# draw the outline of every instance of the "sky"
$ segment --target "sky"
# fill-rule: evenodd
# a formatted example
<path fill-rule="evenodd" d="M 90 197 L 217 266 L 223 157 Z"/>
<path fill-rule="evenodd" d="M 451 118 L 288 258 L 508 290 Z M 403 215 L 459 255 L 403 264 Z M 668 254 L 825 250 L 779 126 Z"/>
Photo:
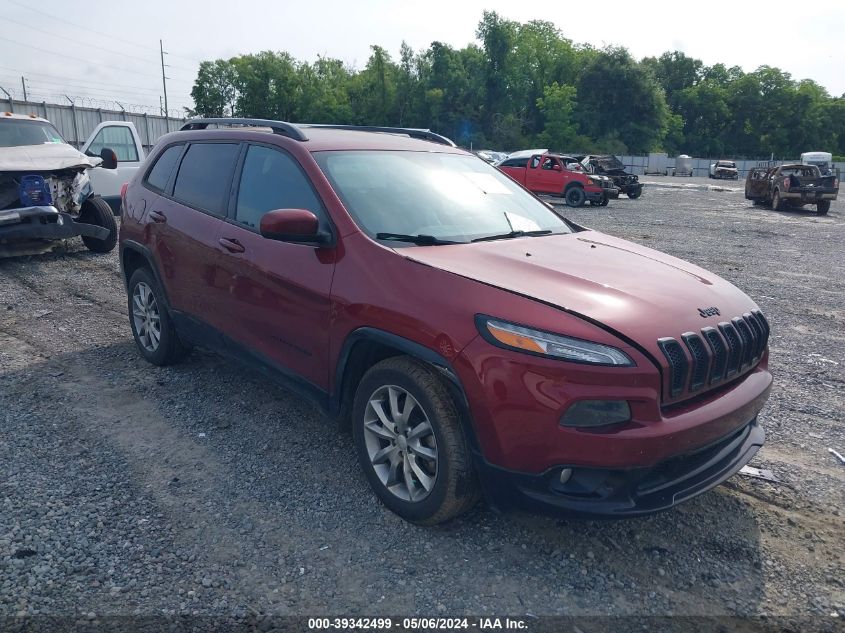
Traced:
<path fill-rule="evenodd" d="M 430 0 L 423 2 L 376 0 L 263 1 L 145 2 L 40 0 L 37 4 L 19 0 L 0 0 L 0 100 L 6 91 L 20 99 L 24 75 L 29 99 L 66 102 L 66 95 L 78 103 L 104 107 L 115 100 L 128 110 L 158 111 L 162 90 L 159 38 L 164 42 L 169 109 L 191 107 L 190 91 L 200 61 L 268 50 L 287 51 L 300 60 L 314 61 L 318 55 L 338 58 L 359 69 L 365 65 L 373 43 L 383 46 L 397 59 L 402 40 L 418 51 L 436 40 L 460 48 L 475 40 L 475 31 L 483 10 L 493 10 L 514 21 L 545 20 L 554 23 L 568 39 L 597 46 L 624 46 L 638 59 L 677 49 L 710 65 L 721 63 L 751 71 L 762 65 L 777 66 L 797 79 L 813 78 L 835 96 L 845 95 L 845 61 L 839 39 L 845 32 L 845 2 L 832 1 L 815 3 L 770 0 L 755 7 L 746 2 L 732 2 L 730 12 L 705 10 L 709 6 L 725 7 L 725 3 L 656 1 L 550 2 Z"/>

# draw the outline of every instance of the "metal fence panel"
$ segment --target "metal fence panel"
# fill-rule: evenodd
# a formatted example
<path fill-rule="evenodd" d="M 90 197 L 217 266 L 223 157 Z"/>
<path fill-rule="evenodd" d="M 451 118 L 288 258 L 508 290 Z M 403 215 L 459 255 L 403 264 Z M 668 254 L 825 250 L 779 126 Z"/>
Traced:
<path fill-rule="evenodd" d="M 100 122 L 113 120 L 133 122 L 138 131 L 145 149 L 149 151 L 158 139 L 168 132 L 178 130 L 186 119 L 182 119 L 115 110 L 108 110 L 64 104 L 55 104 L 9 99 L 0 100 L 0 107 L 19 114 L 33 114 L 47 119 L 53 123 L 65 139 L 77 148 L 81 147 Z"/>

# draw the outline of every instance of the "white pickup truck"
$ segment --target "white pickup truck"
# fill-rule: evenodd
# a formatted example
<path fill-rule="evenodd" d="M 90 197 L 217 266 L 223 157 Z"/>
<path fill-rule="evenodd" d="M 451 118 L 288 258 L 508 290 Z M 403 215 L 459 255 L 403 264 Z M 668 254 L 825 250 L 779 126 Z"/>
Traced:
<path fill-rule="evenodd" d="M 116 214 L 120 214 L 120 192 L 122 185 L 133 177 L 145 158 L 142 141 L 133 123 L 122 121 L 104 121 L 97 126 L 80 150 L 89 157 L 99 157 L 101 152 L 105 148 L 113 150 L 117 158 L 117 167 L 112 170 L 97 168 L 90 170 L 88 174 L 94 191 L 105 200 Z"/>
<path fill-rule="evenodd" d="M 104 122 L 95 129 L 81 152 L 68 144 L 50 122 L 40 117 L 0 112 L 0 257 L 45 252 L 63 240 L 79 236 L 91 251 L 103 253 L 112 250 L 116 244 L 117 228 L 114 215 L 120 208 L 120 192 L 122 185 L 132 177 L 144 158 L 142 143 L 132 123 L 120 121 Z"/>

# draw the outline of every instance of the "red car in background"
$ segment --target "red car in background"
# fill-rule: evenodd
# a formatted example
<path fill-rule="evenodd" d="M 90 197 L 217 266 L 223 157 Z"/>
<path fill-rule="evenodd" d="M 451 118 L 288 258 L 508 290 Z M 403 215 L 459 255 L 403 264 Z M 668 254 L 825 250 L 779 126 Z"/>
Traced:
<path fill-rule="evenodd" d="M 428 131 L 385 128 L 354 129 L 246 119 L 199 119 L 162 138 L 124 192 L 119 248 L 131 329 L 141 356 L 158 365 L 174 364 L 195 345 L 206 346 L 263 370 L 351 427 L 358 460 L 373 490 L 386 506 L 409 521 L 432 525 L 467 511 L 483 493 L 492 504 L 524 503 L 532 507 L 610 517 L 632 516 L 665 509 L 718 485 L 745 465 L 762 445 L 765 434 L 756 419 L 769 394 L 768 322 L 751 299 L 725 280 L 688 262 L 570 223 L 491 166 Z"/>
<path fill-rule="evenodd" d="M 588 201 L 593 205 L 606 206 L 610 198 L 618 198 L 619 190 L 610 179 L 604 176 L 589 174 L 575 158 L 567 156 L 548 153 L 544 151 L 527 155 L 523 151 L 510 155 L 503 161 L 497 164 L 497 168 L 534 193 L 562 196 L 568 206 L 579 207 Z"/>

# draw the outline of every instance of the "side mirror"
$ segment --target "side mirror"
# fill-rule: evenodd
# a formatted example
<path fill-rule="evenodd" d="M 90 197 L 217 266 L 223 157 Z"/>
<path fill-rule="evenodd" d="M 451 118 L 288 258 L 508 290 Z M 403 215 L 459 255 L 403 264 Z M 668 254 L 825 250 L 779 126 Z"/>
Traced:
<path fill-rule="evenodd" d="M 116 154 L 112 149 L 108 148 L 103 148 L 100 153 L 100 156 L 102 160 L 101 167 L 105 169 L 116 169 L 118 164 L 118 160 Z"/>
<path fill-rule="evenodd" d="M 558 164 L 554 164 L 553 166 L 553 170 L 556 171 L 562 171 L 562 167 Z"/>
<path fill-rule="evenodd" d="M 313 212 L 303 209 L 280 209 L 267 212 L 260 219 L 260 233 L 265 238 L 279 241 L 308 244 L 327 244 L 331 238 L 330 234 L 319 230 L 319 220 Z"/>

